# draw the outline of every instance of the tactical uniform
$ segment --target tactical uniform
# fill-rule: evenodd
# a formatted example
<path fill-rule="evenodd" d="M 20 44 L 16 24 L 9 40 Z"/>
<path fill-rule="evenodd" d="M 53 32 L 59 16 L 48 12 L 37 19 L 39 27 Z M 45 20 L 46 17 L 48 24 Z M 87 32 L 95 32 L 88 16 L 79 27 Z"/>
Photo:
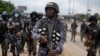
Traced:
<path fill-rule="evenodd" d="M 31 30 L 29 24 L 26 29 L 27 31 L 27 38 L 26 38 L 28 50 L 28 55 L 31 56 L 32 55 L 34 50 L 33 47 L 33 39 L 31 37 Z"/>
<path fill-rule="evenodd" d="M 66 32 L 68 30 L 68 26 L 66 22 L 65 25 L 66 23 Z"/>
<path fill-rule="evenodd" d="M 26 31 L 27 23 L 26 22 L 26 18 L 22 17 L 21 20 L 22 30 L 23 28 L 21 36 L 22 40 L 22 52 L 24 52 L 25 40 L 27 36 Z"/>
<path fill-rule="evenodd" d="M 0 33 L 0 43 L 1 45 L 3 35 L 2 28 L 3 30 L 3 25 L 2 18 L 0 18 L 0 30 L 1 28 Z"/>
<path fill-rule="evenodd" d="M 97 48 L 99 51 L 99 56 L 100 56 L 100 27 L 99 30 L 97 32 L 95 40 L 95 46 L 94 46 L 96 50 Z"/>
<path fill-rule="evenodd" d="M 7 28 L 8 22 L 8 16 L 5 10 L 3 15 L 2 16 L 3 21 L 2 19 L 2 26 L 1 24 L 2 28 L 1 26 L 2 34 L 2 38 L 1 36 L 2 39 L 1 44 L 2 52 L 2 56 L 7 56 L 7 51 L 9 46 L 8 43 L 9 45 L 8 41 L 9 43 L 8 38 L 9 38 L 6 33 L 8 32 L 8 26 Z"/>
<path fill-rule="evenodd" d="M 12 52 L 13 56 L 20 56 L 22 46 L 22 42 L 21 37 L 13 35 L 12 36 L 11 44 L 12 48 L 11 46 L 12 50 Z"/>
<path fill-rule="evenodd" d="M 93 50 L 95 47 L 95 40 L 97 32 L 99 29 L 98 24 L 97 26 L 96 22 L 97 24 L 97 20 L 95 16 L 91 16 L 89 19 L 89 23 L 90 22 L 92 23 L 90 24 L 86 27 L 85 34 L 86 32 L 86 38 L 88 45 L 89 49 L 87 49 L 88 53 L 87 56 L 96 56 L 96 52 L 93 51 Z M 94 25 L 93 21 L 95 21 L 96 23 Z"/>
<path fill-rule="evenodd" d="M 71 24 L 71 41 L 75 42 L 75 38 L 77 31 L 76 32 L 77 24 L 75 21 Z"/>
<path fill-rule="evenodd" d="M 37 44 L 37 40 L 32 39 L 32 32 L 31 34 L 33 27 L 34 29 L 34 26 L 38 19 L 37 18 L 38 15 L 37 12 L 35 12 L 35 11 L 30 14 L 31 19 L 28 24 L 29 24 L 26 29 L 27 29 L 27 40 L 28 48 L 29 56 L 34 55 L 32 56 L 36 56 Z"/>
<path fill-rule="evenodd" d="M 21 41 L 22 39 L 21 39 L 21 33 L 20 36 L 15 35 L 19 32 L 22 32 L 22 24 L 21 25 L 20 12 L 16 10 L 13 11 L 12 14 L 14 17 L 10 23 L 10 26 L 15 26 L 13 28 L 10 28 L 10 31 L 12 35 L 12 41 L 11 41 L 11 50 L 13 54 L 13 56 L 17 55 L 18 56 L 20 55 L 21 49 L 22 48 L 22 41 Z M 15 50 L 15 47 L 17 48 L 17 51 Z M 17 54 L 16 53 L 17 52 Z M 16 51 L 16 52 L 15 51 Z"/>
<path fill-rule="evenodd" d="M 84 21 L 81 25 L 80 34 L 81 32 L 81 41 L 83 41 L 83 37 L 85 37 L 85 35 L 86 23 Z"/>
<path fill-rule="evenodd" d="M 38 13 L 38 20 L 42 19 L 43 18 L 43 14 L 42 13 Z"/>
<path fill-rule="evenodd" d="M 63 49 L 63 45 L 66 40 L 66 31 L 64 30 L 66 27 L 63 21 L 64 20 L 60 20 L 62 19 L 58 17 L 55 17 L 51 18 L 45 18 L 38 21 L 32 31 L 32 38 L 35 39 L 40 40 L 39 42 L 41 43 L 39 45 L 38 56 L 47 56 L 49 51 L 52 49 L 52 50 L 56 50 L 56 52 L 57 52 L 55 56 L 59 56 L 59 54 L 61 54 Z M 55 13 L 59 13 L 59 9 L 57 4 L 53 2 L 49 2 L 51 3 L 48 3 L 45 9 L 45 11 L 46 11 L 48 7 L 55 8 L 53 9 L 57 12 Z M 48 37 L 46 39 L 49 41 L 46 43 L 42 43 L 42 39 L 41 41 L 40 38 L 40 36 L 44 36 L 44 35 Z"/>

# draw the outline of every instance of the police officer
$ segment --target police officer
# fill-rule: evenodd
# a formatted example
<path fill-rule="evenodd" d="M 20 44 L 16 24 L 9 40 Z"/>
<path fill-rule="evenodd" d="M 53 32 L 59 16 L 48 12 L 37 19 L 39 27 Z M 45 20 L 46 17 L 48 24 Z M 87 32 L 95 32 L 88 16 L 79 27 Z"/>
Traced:
<path fill-rule="evenodd" d="M 59 9 L 58 5 L 54 2 L 50 2 L 46 5 L 45 9 L 46 17 L 45 15 L 46 18 L 39 20 L 35 26 L 32 31 L 32 35 L 33 37 L 31 38 L 36 39 L 41 41 L 39 41 L 40 43 L 39 45 L 38 56 L 59 56 L 59 54 L 61 54 L 63 49 L 63 45 L 66 40 L 66 31 L 64 29 L 66 28 L 64 23 L 62 19 L 58 16 L 59 10 Z"/>
<path fill-rule="evenodd" d="M 38 13 L 38 20 L 42 19 L 43 18 L 43 14 L 42 13 Z"/>
<path fill-rule="evenodd" d="M 95 46 L 94 51 L 95 51 L 99 50 L 99 56 L 100 56 L 100 28 L 99 26 L 99 30 L 97 32 L 95 40 Z"/>
<path fill-rule="evenodd" d="M 22 40 L 22 52 L 24 52 L 25 40 L 27 36 L 26 31 L 26 26 L 27 28 L 26 22 L 27 20 L 25 16 L 23 16 L 25 15 L 21 16 L 21 21 L 22 29 L 23 29 L 21 34 Z"/>
<path fill-rule="evenodd" d="M 85 33 L 86 25 L 86 19 L 83 19 L 83 22 L 82 22 L 80 31 L 81 35 L 81 41 L 83 41 L 83 37 L 85 37 Z"/>
<path fill-rule="evenodd" d="M 87 26 L 85 31 L 86 37 L 86 43 L 87 45 L 88 43 L 87 48 L 88 46 L 87 53 L 88 51 L 87 56 L 96 56 L 96 51 L 94 51 L 95 45 L 95 40 L 98 29 L 99 31 L 99 26 L 97 24 L 97 20 L 96 16 L 91 16 L 89 19 L 90 24 Z"/>
<path fill-rule="evenodd" d="M 68 36 L 67 34 L 68 28 L 68 26 L 65 20 L 65 25 L 66 29 L 65 27 L 66 34 L 66 37 Z M 68 38 L 66 38 L 66 39 L 67 39 Z M 67 43 L 67 40 L 66 41 Z"/>
<path fill-rule="evenodd" d="M 12 35 L 11 44 L 11 49 L 13 56 L 17 56 L 15 55 L 19 56 L 21 51 L 21 46 L 22 48 L 21 44 L 22 46 L 21 36 L 22 28 L 21 21 L 20 17 L 21 15 L 19 11 L 19 10 L 16 9 L 12 11 L 13 18 L 11 22 L 10 23 L 10 27 L 9 27 Z"/>
<path fill-rule="evenodd" d="M 75 42 L 75 38 L 77 31 L 76 30 L 78 26 L 77 25 L 76 20 L 73 20 L 72 24 L 71 25 L 71 41 Z"/>
<path fill-rule="evenodd" d="M 8 43 L 8 39 L 6 38 L 8 38 L 6 34 L 8 30 L 8 16 L 7 11 L 3 11 L 2 18 L 2 23 L 4 24 L 1 25 L 2 27 L 1 26 L 2 30 L 1 28 L 2 32 L 2 39 L 1 44 L 2 52 L 2 56 L 7 56 L 7 52 L 9 45 L 6 43 Z"/>
<path fill-rule="evenodd" d="M 2 28 L 3 30 L 2 26 L 3 27 L 2 17 L 1 19 L 0 17 L 0 30 L 1 28 L 0 33 L 0 44 L 1 44 L 3 36 Z"/>
<path fill-rule="evenodd" d="M 36 56 L 36 51 L 37 47 L 36 49 L 37 45 L 37 40 L 32 39 L 31 36 L 32 36 L 31 32 L 34 26 L 38 19 L 38 17 L 37 19 L 38 15 L 36 11 L 34 11 L 30 14 L 31 20 L 29 21 L 29 25 L 27 27 L 27 40 L 28 48 L 29 56 L 34 55 L 32 56 Z"/>
<path fill-rule="evenodd" d="M 0 18 L 0 29 L 3 29 L 2 28 L 2 18 Z M 0 30 L 0 37 L 2 35 L 2 31 Z M 0 39 L 1 40 L 1 37 Z M 0 42 L 1 44 L 1 41 Z"/>
<path fill-rule="evenodd" d="M 38 13 L 35 11 L 33 11 L 30 15 L 31 19 L 31 23 L 30 23 L 33 27 L 35 24 L 38 20 Z"/>

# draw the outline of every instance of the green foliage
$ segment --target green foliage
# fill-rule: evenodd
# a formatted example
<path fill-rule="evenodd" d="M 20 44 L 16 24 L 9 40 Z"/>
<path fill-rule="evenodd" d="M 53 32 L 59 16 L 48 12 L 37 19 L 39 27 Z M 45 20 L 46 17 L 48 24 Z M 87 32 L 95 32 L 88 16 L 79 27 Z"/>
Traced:
<path fill-rule="evenodd" d="M 76 20 L 83 21 L 83 19 L 87 19 L 87 15 L 83 14 L 81 14 L 75 17 L 78 19 Z"/>
<path fill-rule="evenodd" d="M 89 16 L 88 18 L 88 14 L 77 14 L 79 15 L 75 15 L 77 19 L 77 20 L 82 21 L 84 20 L 82 19 L 84 19 L 88 20 Z M 100 20 L 100 15 L 97 13 L 96 13 L 95 12 L 94 16 L 98 17 L 96 18 Z"/>
<path fill-rule="evenodd" d="M 100 21 L 100 17 L 98 13 L 93 14 L 98 18 L 96 19 L 99 19 Z"/>
<path fill-rule="evenodd" d="M 0 0 L 0 13 L 2 13 L 2 11 L 6 11 L 10 12 L 15 8 L 13 4 L 9 2 Z"/>

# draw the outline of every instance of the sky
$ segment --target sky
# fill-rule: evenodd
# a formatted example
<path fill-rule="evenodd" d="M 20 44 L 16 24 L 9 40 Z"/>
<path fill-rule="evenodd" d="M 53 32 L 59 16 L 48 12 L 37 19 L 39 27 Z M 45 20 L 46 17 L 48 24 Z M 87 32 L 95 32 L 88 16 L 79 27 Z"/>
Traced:
<path fill-rule="evenodd" d="M 99 13 L 100 15 L 100 5 L 99 7 L 100 3 L 100 0 L 5 0 L 5 1 L 9 1 L 15 5 L 15 6 L 19 6 L 19 5 L 23 6 L 27 6 L 27 10 L 24 12 L 32 13 L 30 12 L 35 11 L 45 13 L 45 7 L 48 2 L 56 2 L 58 4 L 60 11 L 59 15 L 60 14 L 65 15 L 69 13 L 69 12 L 73 14 L 84 14 L 82 13 L 86 14 L 87 12 L 87 6 L 88 2 L 86 1 L 89 1 L 89 5 L 88 8 L 92 10 L 91 11 L 90 13 L 92 14 Z M 68 2 L 70 1 L 70 3 Z M 69 8 L 70 6 L 70 10 Z M 73 7 L 74 7 L 74 8 L 73 9 Z"/>

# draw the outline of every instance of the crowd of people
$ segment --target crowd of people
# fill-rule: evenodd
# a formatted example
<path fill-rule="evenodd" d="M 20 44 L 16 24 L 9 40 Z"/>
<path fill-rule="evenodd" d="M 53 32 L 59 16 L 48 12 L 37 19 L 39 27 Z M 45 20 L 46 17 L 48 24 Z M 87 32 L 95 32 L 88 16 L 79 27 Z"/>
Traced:
<path fill-rule="evenodd" d="M 7 11 L 4 11 L 2 14 L 2 18 L 0 18 L 0 41 L 2 53 L 2 56 L 7 56 L 8 50 L 9 49 L 13 56 L 20 56 L 21 53 L 24 52 L 24 47 L 26 42 L 27 46 L 28 56 L 36 56 L 37 48 L 37 42 L 41 43 L 39 45 L 38 56 L 57 56 L 62 52 L 64 41 L 65 43 L 66 35 L 66 31 L 64 30 L 65 28 L 65 24 L 62 19 L 58 16 L 59 10 L 59 8 L 57 4 L 53 2 L 51 2 L 47 4 L 45 8 L 45 13 L 46 13 L 45 15 L 41 13 L 36 13 L 38 12 L 34 11 L 31 13 L 30 12 L 30 17 L 23 16 L 21 13 L 18 9 L 14 9 L 11 13 L 12 14 L 7 13 Z M 45 16 L 45 18 L 42 17 Z"/>
<path fill-rule="evenodd" d="M 30 12 L 30 17 L 28 17 L 21 15 L 21 13 L 18 9 L 14 9 L 11 14 L 7 13 L 7 11 L 3 11 L 2 16 L 2 18 L 0 18 L 0 41 L 2 53 L 2 56 L 7 56 L 8 49 L 10 49 L 10 53 L 11 52 L 13 56 L 20 56 L 21 53 L 24 52 L 24 47 L 26 43 L 27 45 L 28 56 L 37 56 L 35 55 L 42 56 L 59 56 L 63 51 L 63 46 L 66 41 L 66 38 L 69 37 L 65 35 L 67 34 L 66 32 L 68 27 L 64 19 L 58 15 L 59 11 L 59 7 L 56 3 L 52 2 L 49 2 L 45 7 L 45 14 L 39 13 L 38 13 L 35 11 L 34 10 L 31 14 Z M 82 24 L 81 25 L 80 34 L 81 32 L 81 40 L 82 42 L 84 37 L 87 40 L 84 43 L 84 44 L 87 48 L 88 46 L 87 53 L 88 51 L 87 56 L 96 56 L 96 52 L 99 46 L 100 36 L 99 38 L 100 31 L 100 27 L 98 23 L 96 22 L 98 21 L 96 17 L 97 16 L 90 16 L 89 21 L 88 19 L 89 24 L 86 24 L 86 20 L 84 19 Z M 71 25 L 71 41 L 75 42 L 76 41 L 75 38 L 77 37 L 75 37 L 77 33 L 77 30 L 76 30 L 78 26 L 76 20 L 73 20 L 73 23 Z M 38 51 L 38 54 L 37 51 L 37 45 L 39 46 Z M 39 45 L 38 44 L 39 42 Z"/>

